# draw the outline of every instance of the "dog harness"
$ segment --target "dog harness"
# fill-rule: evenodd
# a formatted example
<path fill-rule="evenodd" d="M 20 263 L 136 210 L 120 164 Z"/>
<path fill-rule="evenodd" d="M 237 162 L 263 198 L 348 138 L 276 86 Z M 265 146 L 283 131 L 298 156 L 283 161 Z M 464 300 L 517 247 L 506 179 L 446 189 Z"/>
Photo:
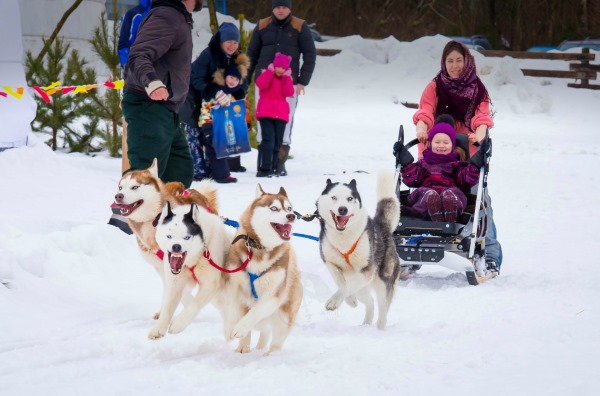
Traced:
<path fill-rule="evenodd" d="M 251 291 L 255 299 L 258 299 L 258 294 L 257 294 L 254 282 L 260 277 L 264 274 L 264 272 L 260 274 L 256 274 L 249 272 L 247 272 L 249 276 L 250 280 L 250 283 Z"/>
<path fill-rule="evenodd" d="M 224 268 L 215 263 L 210 256 L 210 252 L 206 247 L 202 257 L 206 258 L 209 263 L 210 264 L 214 267 L 220 271 L 227 273 L 234 273 L 242 270 L 246 268 L 250 261 L 252 257 L 252 252 L 249 248 L 247 251 L 247 257 L 240 267 L 231 270 L 229 269 Z"/>
<path fill-rule="evenodd" d="M 336 246 L 336 249 L 344 258 L 346 262 L 350 267 L 354 272 L 355 270 L 350 261 L 350 255 L 353 253 L 357 246 L 364 233 L 364 231 L 346 253 L 341 252 Z"/>

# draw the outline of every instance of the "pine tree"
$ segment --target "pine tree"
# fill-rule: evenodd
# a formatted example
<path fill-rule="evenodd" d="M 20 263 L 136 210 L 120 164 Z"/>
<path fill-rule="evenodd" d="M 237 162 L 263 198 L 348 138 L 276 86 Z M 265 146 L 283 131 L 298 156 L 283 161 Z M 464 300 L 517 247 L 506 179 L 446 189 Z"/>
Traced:
<path fill-rule="evenodd" d="M 117 90 L 108 89 L 101 95 L 95 95 L 93 98 L 96 105 L 95 114 L 99 117 L 108 121 L 105 132 L 100 135 L 104 141 L 104 148 L 107 149 L 112 157 L 119 157 L 119 150 L 121 149 L 122 119 L 122 112 L 120 106 L 120 96 Z M 121 72 L 118 51 L 118 23 L 113 23 L 110 34 L 105 11 L 101 13 L 101 25 L 95 28 L 93 37 L 90 41 L 94 51 L 100 58 L 110 71 L 114 79 L 121 79 Z M 115 13 L 115 21 L 117 20 L 116 11 L 116 2 L 113 0 L 113 9 Z"/>
<path fill-rule="evenodd" d="M 74 127 L 81 117 L 90 115 L 91 94 L 74 94 L 73 92 L 63 95 L 60 91 L 51 96 L 51 103 L 45 103 L 41 97 L 36 96 L 35 99 L 38 105 L 36 117 L 32 123 L 33 131 L 51 134 L 51 139 L 47 142 L 53 150 L 57 149 L 59 136 L 63 139 L 63 148 L 70 139 L 77 139 L 78 134 Z M 30 77 L 28 81 L 29 86 L 46 86 L 53 82 L 60 81 L 63 86 L 81 85 L 83 81 L 95 81 L 95 72 L 87 66 L 85 59 L 81 58 L 76 50 L 70 51 L 70 57 L 66 59 L 70 49 L 70 44 L 64 44 L 62 39 L 57 37 L 41 62 L 36 61 L 30 50 L 26 54 L 26 66 Z"/>

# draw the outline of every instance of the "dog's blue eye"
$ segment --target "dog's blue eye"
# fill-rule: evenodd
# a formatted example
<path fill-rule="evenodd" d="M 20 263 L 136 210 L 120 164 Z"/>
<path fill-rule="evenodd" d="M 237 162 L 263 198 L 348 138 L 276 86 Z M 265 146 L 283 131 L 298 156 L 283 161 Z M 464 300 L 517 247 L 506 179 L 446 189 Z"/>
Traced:
<path fill-rule="evenodd" d="M 354 199 L 352 197 L 348 197 L 347 200 L 349 202 L 350 202 Z"/>
<path fill-rule="evenodd" d="M 184 240 L 188 240 L 192 237 L 190 235 L 186 235 L 184 238 Z"/>
<path fill-rule="evenodd" d="M 273 206 L 269 208 L 271 209 L 269 210 L 274 211 L 278 211 L 278 208 L 274 206 Z"/>
<path fill-rule="evenodd" d="M 288 207 L 287 209 L 290 213 L 292 211 L 292 207 Z"/>
<path fill-rule="evenodd" d="M 172 236 L 170 235 L 165 236 L 168 238 L 166 239 L 172 239 Z"/>
<path fill-rule="evenodd" d="M 118 189 L 120 192 L 122 190 L 122 186 L 119 186 Z"/>
<path fill-rule="evenodd" d="M 136 190 L 140 187 L 138 186 L 134 186 L 133 185 L 132 190 Z"/>
<path fill-rule="evenodd" d="M 333 201 L 337 201 L 337 197 L 336 196 L 332 196 L 331 198 Z"/>

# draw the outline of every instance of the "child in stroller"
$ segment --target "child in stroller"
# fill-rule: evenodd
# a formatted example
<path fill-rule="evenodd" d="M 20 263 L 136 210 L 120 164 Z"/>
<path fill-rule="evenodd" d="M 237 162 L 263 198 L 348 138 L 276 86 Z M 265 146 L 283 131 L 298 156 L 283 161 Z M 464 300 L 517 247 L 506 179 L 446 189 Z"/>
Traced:
<path fill-rule="evenodd" d="M 394 144 L 394 154 L 400 177 L 398 181 L 398 193 L 401 203 L 402 216 L 394 235 L 397 251 L 402 261 L 402 266 L 409 267 L 412 273 L 424 265 L 438 264 L 452 270 L 465 272 L 469 283 L 474 286 L 497 276 L 486 267 L 484 239 L 488 229 L 487 182 L 488 163 L 491 156 L 491 139 L 486 135 L 479 150 L 468 160 L 468 143 L 464 135 L 455 135 L 452 116 L 444 115 L 438 117 L 428 136 L 428 145 L 423 158 L 416 162 L 408 150 L 419 142 L 416 139 L 404 145 L 404 133 L 401 125 L 399 140 Z M 412 191 L 401 190 L 402 181 L 407 186 L 413 187 Z"/>
<path fill-rule="evenodd" d="M 458 217 L 464 210 L 467 203 L 467 197 L 463 191 L 477 184 L 479 180 L 479 170 L 483 164 L 483 153 L 477 152 L 469 162 L 464 161 L 465 153 L 456 147 L 456 134 L 453 117 L 446 115 L 442 115 L 437 119 L 428 136 L 427 148 L 423 152 L 423 158 L 415 162 L 409 151 L 398 142 L 393 149 L 398 152 L 404 184 L 409 187 L 416 187 L 409 195 L 407 201 L 408 205 L 407 209 L 412 213 L 436 222 L 456 222 Z"/>

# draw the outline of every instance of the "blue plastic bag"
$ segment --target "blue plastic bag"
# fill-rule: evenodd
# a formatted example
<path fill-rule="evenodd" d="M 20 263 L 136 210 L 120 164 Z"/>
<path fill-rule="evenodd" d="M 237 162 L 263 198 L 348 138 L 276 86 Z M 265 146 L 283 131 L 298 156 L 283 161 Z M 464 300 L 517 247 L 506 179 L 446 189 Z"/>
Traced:
<path fill-rule="evenodd" d="M 213 145 L 217 158 L 223 158 L 237 155 L 251 151 L 248 133 L 248 128 L 246 122 L 246 109 L 244 100 L 231 101 L 230 107 L 215 107 L 211 108 L 213 128 Z"/>

